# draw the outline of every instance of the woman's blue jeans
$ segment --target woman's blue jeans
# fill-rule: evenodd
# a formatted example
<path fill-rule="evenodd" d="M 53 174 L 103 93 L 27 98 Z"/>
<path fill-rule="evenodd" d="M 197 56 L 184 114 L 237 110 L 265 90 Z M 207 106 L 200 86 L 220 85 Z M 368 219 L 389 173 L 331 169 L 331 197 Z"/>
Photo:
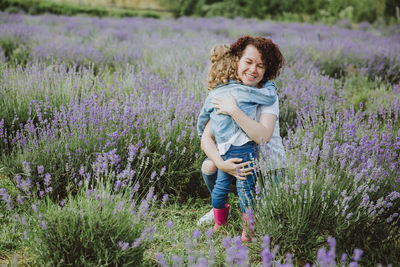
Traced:
<path fill-rule="evenodd" d="M 242 212 L 246 212 L 246 209 L 254 204 L 253 197 L 255 190 L 255 184 L 256 178 L 254 170 L 251 175 L 246 176 L 246 180 L 241 180 L 218 169 L 216 180 L 214 186 L 212 186 L 212 180 L 205 181 L 208 188 L 212 190 L 212 206 L 215 208 L 220 209 L 224 208 L 228 195 L 230 191 L 230 186 L 235 180 L 238 195 L 240 207 Z M 223 161 L 231 158 L 241 158 L 243 162 L 252 161 L 256 160 L 258 147 L 255 142 L 251 141 L 241 146 L 231 146 L 225 155 L 222 155 Z M 250 166 L 254 166 L 251 163 Z"/>

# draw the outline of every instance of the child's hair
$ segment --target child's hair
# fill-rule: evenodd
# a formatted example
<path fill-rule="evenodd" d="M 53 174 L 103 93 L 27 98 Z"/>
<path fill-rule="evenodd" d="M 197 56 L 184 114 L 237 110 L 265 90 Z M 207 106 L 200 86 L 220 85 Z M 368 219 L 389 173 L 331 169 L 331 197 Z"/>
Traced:
<path fill-rule="evenodd" d="M 211 51 L 210 58 L 210 65 L 208 71 L 207 80 L 208 90 L 212 90 L 216 88 L 217 85 L 221 84 L 225 84 L 229 82 L 229 80 L 235 80 L 240 81 L 237 74 L 236 69 L 236 63 L 235 59 L 231 53 L 229 45 L 224 44 L 220 44 L 214 46 Z"/>

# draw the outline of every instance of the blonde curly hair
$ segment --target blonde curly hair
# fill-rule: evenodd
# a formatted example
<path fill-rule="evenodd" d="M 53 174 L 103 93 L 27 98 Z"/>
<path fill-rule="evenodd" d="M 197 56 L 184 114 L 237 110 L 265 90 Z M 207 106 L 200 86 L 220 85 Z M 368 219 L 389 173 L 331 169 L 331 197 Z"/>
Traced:
<path fill-rule="evenodd" d="M 229 45 L 225 44 L 219 44 L 214 46 L 211 50 L 210 57 L 210 65 L 208 70 L 207 79 L 208 90 L 212 90 L 216 88 L 217 85 L 221 84 L 225 84 L 229 82 L 229 80 L 235 80 L 240 81 L 237 74 L 236 67 L 236 62 L 234 57 L 231 52 Z"/>

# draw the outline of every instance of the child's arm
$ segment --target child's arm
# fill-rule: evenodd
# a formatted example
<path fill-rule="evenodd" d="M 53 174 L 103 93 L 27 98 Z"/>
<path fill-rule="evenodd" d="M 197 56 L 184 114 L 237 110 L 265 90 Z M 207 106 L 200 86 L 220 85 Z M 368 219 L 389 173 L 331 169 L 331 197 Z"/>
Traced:
<path fill-rule="evenodd" d="M 214 162 L 218 169 L 232 175 L 241 180 L 246 180 L 245 176 L 252 174 L 253 168 L 249 167 L 252 161 L 242 163 L 242 159 L 238 158 L 232 158 L 224 161 L 220 155 L 213 138 L 210 121 L 206 124 L 201 140 L 201 148 L 206 154 L 210 160 Z"/>
<path fill-rule="evenodd" d="M 207 97 L 203 106 L 200 111 L 197 121 L 197 127 L 198 137 L 201 138 L 205 128 L 206 124 L 210 119 L 210 114 L 212 110 L 211 108 L 213 108 L 209 105 L 208 98 L 209 97 Z"/>

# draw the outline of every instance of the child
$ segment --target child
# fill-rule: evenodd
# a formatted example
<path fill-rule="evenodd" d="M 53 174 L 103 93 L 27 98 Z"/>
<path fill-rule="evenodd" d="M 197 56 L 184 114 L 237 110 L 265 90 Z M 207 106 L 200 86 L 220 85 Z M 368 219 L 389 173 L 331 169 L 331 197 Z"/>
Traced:
<path fill-rule="evenodd" d="M 229 115 L 221 114 L 217 114 L 210 101 L 216 96 L 220 97 L 229 93 L 234 97 L 239 108 L 249 117 L 254 120 L 256 119 L 256 110 L 258 105 L 272 105 L 276 100 L 276 85 L 272 82 L 266 82 L 262 88 L 258 88 L 241 84 L 237 72 L 237 62 L 232 54 L 228 45 L 217 45 L 211 50 L 210 63 L 207 80 L 208 88 L 210 91 L 201 110 L 198 120 L 197 126 L 199 138 L 201 137 L 207 122 L 211 119 L 211 127 L 220 154 L 224 160 L 235 157 L 240 157 L 244 162 L 256 159 L 258 147 L 254 141 L 248 142 L 240 146 L 231 145 L 231 140 L 244 132 Z M 233 181 L 234 177 L 228 174 L 218 170 L 215 184 L 209 180 L 210 177 L 205 177 L 206 184 L 212 195 L 212 201 L 215 225 L 214 223 L 214 229 L 221 225 L 225 225 L 229 211 L 229 205 L 225 203 L 230 189 L 230 185 Z M 245 213 L 247 208 L 253 204 L 253 197 L 255 176 L 254 173 L 245 180 L 236 179 L 236 186 L 242 213 Z"/>

